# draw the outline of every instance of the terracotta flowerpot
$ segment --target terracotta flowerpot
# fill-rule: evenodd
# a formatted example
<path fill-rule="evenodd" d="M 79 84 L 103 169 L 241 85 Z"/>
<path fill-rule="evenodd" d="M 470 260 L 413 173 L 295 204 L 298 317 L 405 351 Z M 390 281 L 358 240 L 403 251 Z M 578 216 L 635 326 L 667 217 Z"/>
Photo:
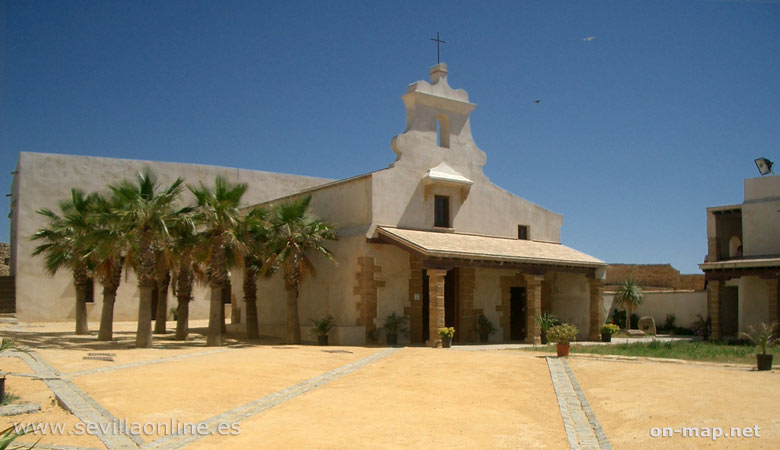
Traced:
<path fill-rule="evenodd" d="M 326 335 L 322 336 L 318 336 L 318 345 L 323 346 L 327 346 L 328 344 L 328 336 Z"/>
<path fill-rule="evenodd" d="M 571 344 L 566 344 L 558 343 L 556 346 L 556 350 L 558 358 L 559 357 L 565 357 L 569 355 L 570 345 Z"/>
<path fill-rule="evenodd" d="M 387 345 L 389 345 L 393 346 L 397 345 L 398 337 L 398 335 L 396 334 L 388 334 L 386 335 Z"/>
<path fill-rule="evenodd" d="M 601 341 L 604 342 L 611 342 L 612 334 L 606 334 L 602 333 L 601 336 Z"/>
<path fill-rule="evenodd" d="M 773 354 L 756 354 L 757 364 L 757 369 L 760 371 L 767 370 L 771 370 L 772 366 Z"/>
<path fill-rule="evenodd" d="M 452 337 L 444 336 L 442 338 L 442 348 L 450 348 L 451 346 L 452 341 Z"/>

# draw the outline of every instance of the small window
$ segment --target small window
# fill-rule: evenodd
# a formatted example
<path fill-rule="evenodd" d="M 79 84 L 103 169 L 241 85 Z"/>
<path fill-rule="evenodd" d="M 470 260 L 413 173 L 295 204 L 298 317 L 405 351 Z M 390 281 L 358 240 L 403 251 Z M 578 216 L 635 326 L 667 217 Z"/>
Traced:
<path fill-rule="evenodd" d="M 88 303 L 94 303 L 94 278 L 88 278 L 86 286 L 85 302 Z"/>
<path fill-rule="evenodd" d="M 528 240 L 529 230 L 529 226 L 525 225 L 518 225 L 518 239 L 524 240 Z"/>
<path fill-rule="evenodd" d="M 449 122 L 447 116 L 442 114 L 437 117 L 436 121 L 437 129 L 437 144 L 439 147 L 448 148 L 450 147 L 450 139 Z"/>
<path fill-rule="evenodd" d="M 436 195 L 434 198 L 434 209 L 435 207 L 434 216 L 434 227 L 450 228 L 449 205 L 449 197 Z"/>

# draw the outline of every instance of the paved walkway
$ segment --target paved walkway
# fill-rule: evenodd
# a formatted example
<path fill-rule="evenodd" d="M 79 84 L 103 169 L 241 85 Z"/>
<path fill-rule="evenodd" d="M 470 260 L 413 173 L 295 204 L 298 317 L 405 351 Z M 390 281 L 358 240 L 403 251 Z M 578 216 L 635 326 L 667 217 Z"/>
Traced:
<path fill-rule="evenodd" d="M 112 424 L 118 420 L 87 394 L 70 381 L 63 378 L 58 371 L 51 366 L 39 355 L 32 350 L 28 353 L 17 353 L 35 373 L 52 391 L 63 405 L 83 422 L 88 425 L 97 424 L 96 436 L 110 449 L 135 449 L 144 442 L 140 437 L 109 433 Z"/>
<path fill-rule="evenodd" d="M 611 449 L 611 446 L 565 358 L 546 357 L 565 428 L 571 450 Z"/>
<path fill-rule="evenodd" d="M 139 436 L 129 433 L 111 433 L 114 424 L 119 420 L 68 379 L 78 376 L 149 365 L 227 351 L 229 349 L 215 349 L 207 351 L 150 360 L 121 365 L 62 374 L 44 360 L 40 355 L 33 351 L 27 353 L 11 352 L 4 356 L 18 356 L 35 372 L 35 377 L 45 382 L 64 407 L 86 424 L 97 424 L 97 437 L 110 449 L 174 449 L 183 447 L 208 435 L 190 434 L 183 435 L 171 434 L 147 443 Z M 208 426 L 208 433 L 214 432 L 220 424 L 239 422 L 286 402 L 389 356 L 402 348 L 398 347 L 381 350 L 368 356 L 243 405 L 212 417 L 201 422 Z M 37 447 L 55 450 L 82 450 L 78 447 L 51 445 L 41 445 Z"/>
<path fill-rule="evenodd" d="M 19 356 L 33 371 L 35 377 L 45 382 L 64 407 L 86 424 L 95 424 L 98 431 L 96 435 L 108 449 L 169 449 L 182 448 L 207 436 L 221 424 L 240 422 L 255 416 L 383 359 L 402 349 L 397 347 L 379 350 L 367 356 L 232 409 L 213 416 L 200 422 L 208 427 L 208 434 L 169 434 L 149 442 L 125 430 L 119 432 L 112 426 L 118 422 L 117 418 L 71 381 L 74 377 L 162 363 L 230 351 L 225 348 L 208 350 L 181 355 L 66 373 L 61 373 L 34 351 L 28 353 L 10 352 L 4 356 Z M 571 449 L 610 449 L 612 448 L 565 358 L 546 357 L 546 359 L 569 443 Z M 455 346 L 456 350 L 494 350 L 504 347 L 508 349 L 518 347 L 512 344 L 503 346 Z M 40 448 L 63 449 L 77 449 L 77 447 L 50 445 Z"/>

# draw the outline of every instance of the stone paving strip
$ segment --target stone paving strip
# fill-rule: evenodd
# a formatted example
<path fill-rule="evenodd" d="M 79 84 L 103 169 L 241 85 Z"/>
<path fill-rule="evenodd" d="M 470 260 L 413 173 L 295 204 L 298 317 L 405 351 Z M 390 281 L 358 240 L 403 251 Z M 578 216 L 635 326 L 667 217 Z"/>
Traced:
<path fill-rule="evenodd" d="M 110 449 L 136 449 L 145 442 L 138 436 L 117 435 L 101 431 L 101 423 L 108 432 L 117 419 L 73 383 L 61 377 L 58 371 L 50 365 L 33 350 L 28 353 L 15 352 L 15 356 L 21 357 L 27 364 L 49 388 L 55 395 L 63 406 L 86 424 L 96 424 L 97 430 L 96 437 Z"/>
<path fill-rule="evenodd" d="M 200 422 L 208 425 L 208 433 L 214 433 L 220 423 L 230 423 L 239 422 L 263 412 L 358 370 L 366 366 L 391 355 L 401 348 L 387 348 L 373 354 L 297 384 L 235 408 Z M 193 434 L 189 435 L 177 435 L 171 434 L 158 439 L 141 447 L 147 449 L 177 449 L 185 446 L 208 435 Z"/>
<path fill-rule="evenodd" d="M 216 349 L 199 352 L 161 358 L 130 363 L 114 365 L 66 373 L 62 375 L 65 378 L 70 379 L 81 376 L 115 371 L 133 367 L 137 367 L 173 361 L 225 352 L 231 350 L 227 348 L 219 348 L 221 349 Z"/>
<path fill-rule="evenodd" d="M 604 432 L 568 364 L 564 358 L 546 357 L 547 361 L 570 447 L 572 450 L 599 449 L 611 450 L 611 446 Z"/>

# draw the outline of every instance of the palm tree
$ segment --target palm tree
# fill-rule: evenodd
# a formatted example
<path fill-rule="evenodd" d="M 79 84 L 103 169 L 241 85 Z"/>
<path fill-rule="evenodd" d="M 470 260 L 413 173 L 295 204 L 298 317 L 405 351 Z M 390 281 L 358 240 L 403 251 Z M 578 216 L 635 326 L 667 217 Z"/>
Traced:
<path fill-rule="evenodd" d="M 88 238 L 94 243 L 93 251 L 88 255 L 95 268 L 94 272 L 103 287 L 103 301 L 98 339 L 100 341 L 111 341 L 113 337 L 113 319 L 116 294 L 121 281 L 121 277 L 127 251 L 126 230 L 126 225 L 116 220 L 115 211 L 122 208 L 121 201 L 115 196 L 109 200 L 100 195 L 95 195 L 94 211 L 89 220 L 92 228 Z"/>
<path fill-rule="evenodd" d="M 174 206 L 179 198 L 182 188 L 183 178 L 178 178 L 164 190 L 160 190 L 156 175 L 148 168 L 137 174 L 135 182 L 125 180 L 118 185 L 108 186 L 122 202 L 124 207 L 116 212 L 117 219 L 127 225 L 128 240 L 132 245 L 128 260 L 136 272 L 140 294 L 136 346 L 142 348 L 147 348 L 152 346 L 151 319 L 151 307 L 152 291 L 155 287 L 156 263 L 155 252 L 156 248 L 167 246 L 168 227 L 180 213 L 184 213 L 186 208 L 175 212 Z"/>
<path fill-rule="evenodd" d="M 246 312 L 246 333 L 247 339 L 259 339 L 259 327 L 257 309 L 257 277 L 264 265 L 271 258 L 269 242 L 270 229 L 266 220 L 268 213 L 265 209 L 258 207 L 250 210 L 240 223 L 240 230 L 239 237 L 243 245 L 243 289 Z"/>
<path fill-rule="evenodd" d="M 632 279 L 630 277 L 621 284 L 615 296 L 615 301 L 618 306 L 623 306 L 626 312 L 626 330 L 630 330 L 631 324 L 631 314 L 637 307 L 643 303 L 644 299 L 644 294 L 641 286 Z"/>
<path fill-rule="evenodd" d="M 222 299 L 222 293 L 224 286 L 228 279 L 227 268 L 228 264 L 226 252 L 228 248 L 240 249 L 240 243 L 236 236 L 237 228 L 240 218 L 238 207 L 247 188 L 247 183 L 233 183 L 218 175 L 215 181 L 214 189 L 210 188 L 201 183 L 200 187 L 188 186 L 196 200 L 196 204 L 194 217 L 197 224 L 202 228 L 201 233 L 208 246 L 207 262 L 208 266 L 207 275 L 210 287 L 210 303 L 209 324 L 207 338 L 207 346 L 222 346 L 224 315 L 224 307 Z"/>
<path fill-rule="evenodd" d="M 182 215 L 171 229 L 171 238 L 174 276 L 172 282 L 177 300 L 177 320 L 175 340 L 185 340 L 188 334 L 189 303 L 192 299 L 193 282 L 197 276 L 203 277 L 198 255 L 200 248 L 199 236 L 196 232 L 196 227 L 191 214 Z"/>
<path fill-rule="evenodd" d="M 59 269 L 66 268 L 72 272 L 76 291 L 76 322 L 75 333 L 79 335 L 87 334 L 88 330 L 86 306 L 86 300 L 90 271 L 90 263 L 86 255 L 92 250 L 92 244 L 88 237 L 90 228 L 88 219 L 94 203 L 94 196 L 88 195 L 78 189 L 71 189 L 69 200 L 59 202 L 61 216 L 48 209 L 43 209 L 36 211 L 47 219 L 48 223 L 46 227 L 40 229 L 32 236 L 32 240 L 38 240 L 44 242 L 35 248 L 32 256 L 44 255 L 46 269 L 52 277 Z"/>
<path fill-rule="evenodd" d="M 312 196 L 306 196 L 274 207 L 271 222 L 271 247 L 274 253 L 267 265 L 265 271 L 277 266 L 282 269 L 287 297 L 286 312 L 287 344 L 301 344 L 301 338 L 298 305 L 299 286 L 308 272 L 315 276 L 315 269 L 307 255 L 307 251 L 312 251 L 334 261 L 332 254 L 322 243 L 327 240 L 333 240 L 337 238 L 333 226 L 316 217 L 311 216 L 308 211 Z"/>

